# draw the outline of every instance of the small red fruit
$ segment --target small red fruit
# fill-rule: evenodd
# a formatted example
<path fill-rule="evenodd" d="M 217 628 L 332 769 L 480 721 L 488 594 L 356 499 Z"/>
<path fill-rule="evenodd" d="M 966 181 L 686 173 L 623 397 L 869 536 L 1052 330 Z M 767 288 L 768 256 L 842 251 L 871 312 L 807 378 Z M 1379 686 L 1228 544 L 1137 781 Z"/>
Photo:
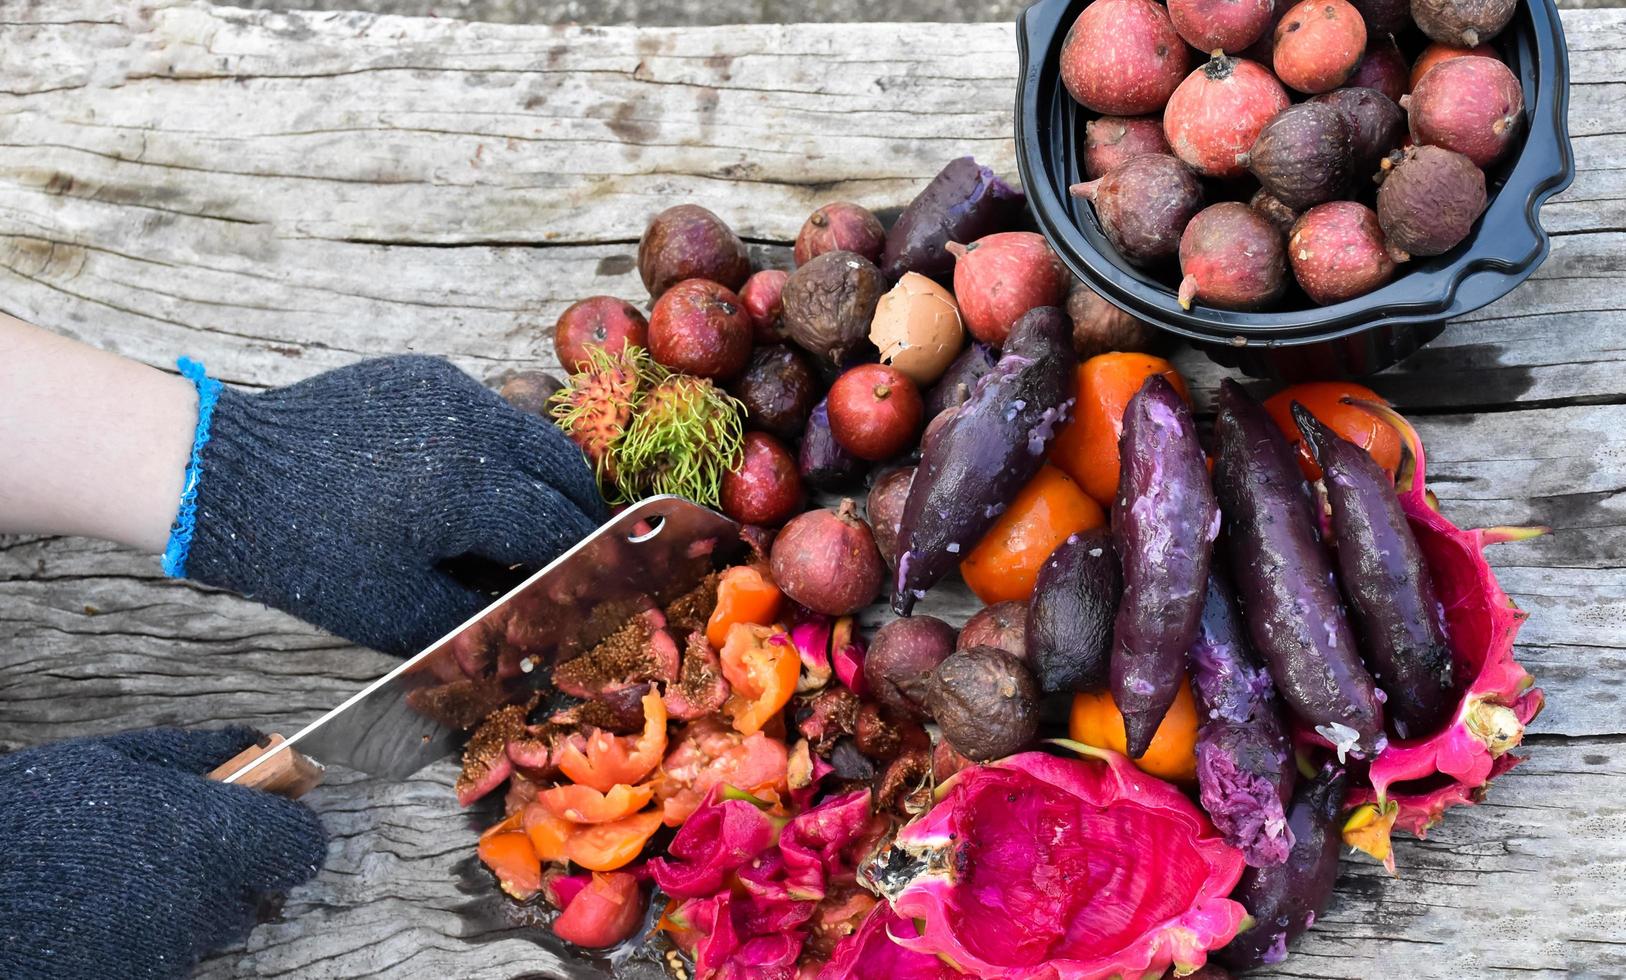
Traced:
<path fill-rule="evenodd" d="M 1086 178 L 1093 179 L 1103 176 L 1133 157 L 1148 154 L 1168 154 L 1172 152 L 1164 135 L 1161 120 L 1155 117 L 1127 117 L 1103 116 L 1085 123 L 1084 168 Z"/>
<path fill-rule="evenodd" d="M 1288 240 L 1288 257 L 1298 283 L 1316 304 L 1325 305 L 1341 302 L 1369 292 L 1389 282 L 1394 276 L 1396 264 L 1386 250 L 1384 237 L 1375 213 L 1364 205 L 1351 201 L 1333 201 L 1315 206 L 1304 213 L 1294 225 Z"/>
<path fill-rule="evenodd" d="M 1519 80 L 1507 66 L 1497 60 L 1475 56 L 1448 59 L 1423 76 L 1412 93 L 1400 102 L 1409 115 L 1410 131 L 1414 143 L 1435 145 L 1462 153 L 1481 169 L 1491 166 L 1505 155 L 1519 132 L 1523 108 L 1523 94 Z"/>
<path fill-rule="evenodd" d="M 1278 78 L 1289 87 L 1301 92 L 1312 94 L 1328 91 L 1344 84 L 1364 54 L 1368 33 L 1359 12 L 1345 0 L 1304 0 L 1288 11 L 1276 28 L 1273 55 L 1273 67 Z"/>
<path fill-rule="evenodd" d="M 1238 178 L 1246 173 L 1246 156 L 1264 125 L 1291 102 L 1279 81 L 1264 67 L 1254 62 L 1220 54 L 1187 76 L 1170 98 L 1164 113 L 1165 135 L 1176 156 L 1201 175 L 1222 178 Z"/>
<path fill-rule="evenodd" d="M 818 209 L 804 223 L 794 243 L 793 256 L 795 264 L 799 266 L 824 253 L 834 251 L 848 251 L 856 253 L 875 263 L 879 264 L 887 233 L 879 219 L 868 209 L 851 202 L 834 202 Z"/>
<path fill-rule="evenodd" d="M 652 218 L 639 242 L 637 265 L 641 277 L 652 298 L 657 298 L 677 282 L 694 278 L 708 279 L 731 289 L 739 289 L 750 275 L 750 260 L 743 243 L 728 225 L 707 209 L 696 205 L 686 204 L 668 208 Z"/>
<path fill-rule="evenodd" d="M 1387 35 L 1375 36 L 1369 33 L 1367 48 L 1355 69 L 1345 83 L 1347 87 L 1373 89 L 1382 93 L 1397 104 L 1410 88 L 1408 65 L 1393 38 Z"/>
<path fill-rule="evenodd" d="M 594 296 L 574 303 L 563 312 L 555 324 L 554 343 L 559 364 L 572 373 L 588 363 L 587 349 L 590 345 L 600 347 L 613 354 L 620 353 L 627 345 L 647 347 L 648 322 L 642 312 L 629 303 L 610 296 Z"/>
<path fill-rule="evenodd" d="M 921 431 L 923 404 L 917 388 L 903 373 L 887 365 L 865 364 L 850 369 L 839 377 L 829 392 L 828 403 L 831 430 L 840 445 L 855 456 L 872 461 L 888 459 L 908 449 Z"/>
<path fill-rule="evenodd" d="M 1090 199 L 1103 230 L 1112 245 L 1126 261 L 1139 266 L 1153 266 L 1175 256 L 1185 224 L 1202 208 L 1203 194 L 1200 182 L 1182 162 L 1167 154 L 1146 154 L 1130 159 L 1101 178 L 1072 186 L 1069 193 Z"/>
<path fill-rule="evenodd" d="M 1273 25 L 1274 0 L 1168 0 L 1168 12 L 1177 33 L 1199 51 L 1212 52 L 1218 49 L 1228 53 L 1239 53 L 1254 43 Z"/>
<path fill-rule="evenodd" d="M 1060 306 L 1064 302 L 1071 276 L 1041 235 L 1030 232 L 1006 232 L 990 235 L 966 245 L 952 242 L 946 247 L 956 258 L 953 287 L 962 323 L 978 340 L 996 347 L 1003 346 L 1013 324 L 1025 313 L 1037 307 Z"/>
<path fill-rule="evenodd" d="M 1163 107 L 1189 67 L 1187 49 L 1163 7 L 1152 0 L 1095 0 L 1082 11 L 1065 38 L 1061 55 L 1061 74 L 1064 85 L 1075 100 L 1097 113 L 1116 115 L 1138 115 L 1156 112 Z"/>
<path fill-rule="evenodd" d="M 778 343 L 784 340 L 782 291 L 789 276 L 788 271 L 777 269 L 766 269 L 753 274 L 741 289 L 739 296 L 752 325 L 754 341 L 758 344 Z"/>
<path fill-rule="evenodd" d="M 1432 43 L 1422 51 L 1412 66 L 1409 78 L 1409 89 L 1415 89 L 1423 76 L 1432 68 L 1446 61 L 1471 55 L 1499 59 L 1496 50 L 1486 42 L 1470 48 L 1453 46 L 1439 43 Z"/>
<path fill-rule="evenodd" d="M 1182 238 L 1179 251 L 1182 279 L 1178 296 L 1181 307 L 1189 309 L 1194 299 L 1222 309 L 1260 310 L 1280 298 L 1286 287 L 1286 265 L 1282 237 L 1273 225 L 1247 205 L 1239 202 L 1221 202 L 1205 209 L 1192 219 Z"/>
<path fill-rule="evenodd" d="M 803 500 L 803 490 L 795 459 L 778 440 L 762 432 L 746 432 L 743 438 L 743 450 L 739 466 L 723 475 L 719 500 L 724 513 L 741 523 L 772 527 L 782 524 L 800 511 Z"/>
<path fill-rule="evenodd" d="M 664 292 L 653 308 L 648 333 L 650 355 L 659 363 L 675 371 L 706 378 L 727 379 L 737 375 L 746 367 L 752 347 L 751 327 L 742 304 L 737 295 L 725 287 L 707 280 L 691 279 L 679 283 Z"/>

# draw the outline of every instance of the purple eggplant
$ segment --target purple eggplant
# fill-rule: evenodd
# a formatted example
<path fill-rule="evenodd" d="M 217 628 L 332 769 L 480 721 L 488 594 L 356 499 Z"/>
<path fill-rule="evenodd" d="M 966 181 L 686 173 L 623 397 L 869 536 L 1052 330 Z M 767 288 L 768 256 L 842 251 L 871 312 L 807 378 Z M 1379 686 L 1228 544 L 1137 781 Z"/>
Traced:
<path fill-rule="evenodd" d="M 1121 592 L 1119 565 L 1108 531 L 1100 528 L 1073 534 L 1055 548 L 1040 569 L 1027 613 L 1024 642 L 1028 661 L 1044 693 L 1100 690 L 1107 684 L 1115 616 Z"/>
<path fill-rule="evenodd" d="M 1071 411 L 1074 362 L 1070 323 L 1063 310 L 1042 306 L 1026 313 L 1014 324 L 1001 357 L 994 369 L 977 383 L 970 396 L 925 448 L 900 521 L 897 545 L 899 557 L 892 606 L 899 615 L 908 615 L 915 601 L 960 562 L 1043 463 L 1045 452 Z"/>
<path fill-rule="evenodd" d="M 993 369 L 998 359 L 998 351 L 986 344 L 974 341 L 954 360 L 944 374 L 926 395 L 924 417 L 929 421 L 946 409 L 958 406 L 968 398 L 977 381 Z"/>
<path fill-rule="evenodd" d="M 823 490 L 836 490 L 848 488 L 856 483 L 864 472 L 864 463 L 849 453 L 837 442 L 830 428 L 827 399 L 821 399 L 812 411 L 805 427 L 798 457 L 798 468 L 802 480 L 811 487 Z"/>
<path fill-rule="evenodd" d="M 1124 586 L 1116 617 L 1109 686 L 1124 719 L 1129 757 L 1143 756 L 1185 678 L 1186 655 L 1198 636 L 1220 514 L 1190 408 L 1163 375 L 1150 375 L 1126 407 L 1119 443 L 1121 475 L 1112 515 L 1112 535 Z"/>
<path fill-rule="evenodd" d="M 1327 766 L 1312 781 L 1300 786 L 1287 816 L 1294 843 L 1286 862 L 1270 867 L 1246 869 L 1231 897 L 1243 905 L 1255 923 L 1214 954 L 1228 968 L 1239 970 L 1283 961 L 1289 944 L 1310 927 L 1328 904 L 1337 878 L 1341 836 L 1337 818 L 1345 795 L 1346 775 L 1341 767 Z"/>
<path fill-rule="evenodd" d="M 1386 695 L 1385 710 L 1396 735 L 1405 740 L 1432 731 L 1452 708 L 1453 662 L 1430 574 L 1408 520 L 1397 499 L 1392 478 L 1364 450 L 1333 433 L 1296 401 L 1292 406 L 1294 417 L 1324 475 L 1341 584 L 1363 643 L 1362 649 L 1376 682 Z"/>
<path fill-rule="evenodd" d="M 1199 801 L 1227 842 L 1241 850 L 1248 865 L 1265 868 L 1285 861 L 1294 840 L 1284 817 L 1297 775 L 1273 682 L 1247 641 L 1231 589 L 1223 573 L 1216 567 L 1211 572 L 1198 638 L 1189 652 L 1189 670 L 1200 719 L 1196 747 Z"/>
<path fill-rule="evenodd" d="M 907 207 L 886 235 L 881 269 L 892 283 L 911 270 L 948 286 L 953 276 L 954 260 L 944 247 L 951 241 L 970 242 L 996 232 L 1011 230 L 1021 219 L 1025 203 L 1024 193 L 1005 182 L 969 156 L 950 161 Z"/>
<path fill-rule="evenodd" d="M 1266 662 L 1280 695 L 1299 720 L 1335 745 L 1341 760 L 1347 752 L 1374 753 L 1385 744 L 1381 709 L 1373 680 L 1362 663 L 1338 590 L 1330 558 L 1322 546 L 1311 495 L 1288 443 L 1268 414 L 1236 383 L 1228 379 L 1221 384 L 1215 430 L 1217 449 L 1213 479 L 1224 517 L 1236 592 L 1252 644 Z"/>

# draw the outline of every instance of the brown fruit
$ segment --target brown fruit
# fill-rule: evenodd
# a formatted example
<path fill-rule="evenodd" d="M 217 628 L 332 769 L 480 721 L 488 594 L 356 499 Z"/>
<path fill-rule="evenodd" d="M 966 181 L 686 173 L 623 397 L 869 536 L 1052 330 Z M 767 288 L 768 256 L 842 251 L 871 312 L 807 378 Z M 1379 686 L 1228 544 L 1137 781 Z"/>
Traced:
<path fill-rule="evenodd" d="M 1101 353 L 1113 351 L 1145 352 L 1155 348 L 1158 337 L 1156 328 L 1114 305 L 1081 281 L 1073 280 L 1065 307 L 1073 325 L 1072 338 L 1074 348 L 1080 362 Z"/>
<path fill-rule="evenodd" d="M 1374 33 L 1369 29 L 1367 47 L 1361 59 L 1344 85 L 1353 88 L 1370 88 L 1380 92 L 1392 101 L 1398 103 L 1410 88 L 1409 69 L 1404 57 L 1392 37 Z"/>
<path fill-rule="evenodd" d="M 1391 168 L 1377 192 L 1377 216 L 1391 255 L 1401 261 L 1410 256 L 1435 256 L 1450 250 L 1468 236 L 1487 202 L 1484 175 L 1466 156 L 1438 146 L 1411 146 L 1384 163 Z"/>
<path fill-rule="evenodd" d="M 951 747 L 974 761 L 991 761 L 1019 751 L 1037 735 L 1039 720 L 1039 688 L 1026 664 L 1005 651 L 991 647 L 975 647 L 958 651 L 937 666 L 928 690 L 928 708 Z"/>
<path fill-rule="evenodd" d="M 873 461 L 888 459 L 901 453 L 913 445 L 922 425 L 923 403 L 917 388 L 905 375 L 888 365 L 863 364 L 850 369 L 840 376 L 830 390 L 828 402 L 831 430 L 839 444 L 858 458 Z"/>
<path fill-rule="evenodd" d="M 1202 208 L 1203 187 L 1186 166 L 1170 155 L 1150 154 L 1132 158 L 1103 177 L 1070 188 L 1071 194 L 1089 199 L 1107 239 L 1125 260 L 1137 266 L 1152 266 L 1175 256 L 1180 235 L 1190 218 Z"/>
<path fill-rule="evenodd" d="M 1287 86 L 1301 92 L 1312 94 L 1329 91 L 1342 85 L 1355 69 L 1365 50 L 1367 31 L 1359 12 L 1345 0 L 1304 0 L 1288 11 L 1276 28 L 1273 55 L 1273 67 L 1278 78 Z"/>
<path fill-rule="evenodd" d="M 664 292 L 653 308 L 648 333 L 650 354 L 656 362 L 675 371 L 706 378 L 725 380 L 740 374 L 747 364 L 752 347 L 751 328 L 739 298 L 727 288 L 709 280 L 691 279 L 679 283 Z"/>
<path fill-rule="evenodd" d="M 1170 98 L 1163 117 L 1166 138 L 1178 158 L 1201 175 L 1220 178 L 1242 177 L 1246 172 L 1246 154 L 1267 122 L 1291 103 L 1287 94 L 1270 70 L 1250 60 L 1217 55 L 1186 77 Z"/>
<path fill-rule="evenodd" d="M 1418 27 L 1432 40 L 1443 44 L 1467 48 L 1472 48 L 1495 37 L 1506 27 L 1516 9 L 1516 0 L 1411 0 L 1411 14 Z"/>
<path fill-rule="evenodd" d="M 1168 154 L 1172 152 L 1164 135 L 1161 120 L 1153 116 L 1137 117 L 1102 116 L 1086 122 L 1083 160 L 1085 175 L 1089 180 L 1101 177 L 1133 157 L 1153 153 Z"/>
<path fill-rule="evenodd" d="M 1220 202 L 1199 213 L 1187 227 L 1179 249 L 1182 278 L 1179 293 L 1180 306 L 1189 309 L 1193 301 L 1224 309 L 1261 310 L 1280 298 L 1286 288 L 1286 264 L 1281 233 L 1248 205 L 1237 202 Z"/>
<path fill-rule="evenodd" d="M 1487 168 L 1504 157 L 1521 131 L 1523 95 L 1519 80 L 1507 66 L 1495 59 L 1473 56 L 1448 59 L 1423 76 L 1412 93 L 1401 101 L 1409 116 L 1411 138 L 1415 143 L 1440 146 L 1464 154 L 1479 168 Z"/>
<path fill-rule="evenodd" d="M 799 266 L 824 253 L 834 251 L 849 251 L 863 256 L 871 262 L 879 263 L 885 242 L 885 228 L 876 216 L 866 208 L 850 202 L 836 202 L 821 207 L 808 218 L 800 230 L 794 244 L 793 253 L 794 263 Z"/>
<path fill-rule="evenodd" d="M 1341 113 L 1349 127 L 1353 158 L 1352 181 L 1357 190 L 1366 190 L 1384 158 L 1401 144 L 1406 132 L 1405 114 L 1398 105 L 1382 92 L 1369 88 L 1345 87 L 1313 97 L 1311 103 L 1328 105 Z"/>
<path fill-rule="evenodd" d="M 1401 34 L 1410 22 L 1410 0 L 1349 0 L 1362 18 L 1369 38 Z"/>
<path fill-rule="evenodd" d="M 912 466 L 903 466 L 886 470 L 875 479 L 866 501 L 866 515 L 880 553 L 889 569 L 895 565 L 898 528 L 916 468 Z"/>
<path fill-rule="evenodd" d="M 1325 305 L 1341 302 L 1369 292 L 1389 282 L 1395 274 L 1396 264 L 1386 250 L 1384 237 L 1375 212 L 1354 201 L 1332 201 L 1309 209 L 1296 221 L 1288 240 L 1288 255 L 1296 280 L 1315 303 Z"/>
<path fill-rule="evenodd" d="M 946 247 L 956 258 L 953 293 L 963 325 L 977 340 L 1001 348 L 1015 321 L 1033 308 L 1059 305 L 1064 301 L 1071 275 L 1040 234 L 1029 232 L 1004 232 L 990 235 L 966 245 L 952 242 Z"/>
<path fill-rule="evenodd" d="M 746 432 L 743 438 L 740 464 L 723 475 L 720 492 L 720 506 L 726 515 L 741 523 L 772 527 L 782 524 L 800 511 L 803 501 L 803 491 L 795 460 L 782 444 L 763 432 Z"/>
<path fill-rule="evenodd" d="M 767 432 L 781 439 L 792 440 L 802 432 L 821 392 L 818 378 L 804 351 L 788 345 L 776 344 L 754 348 L 744 373 L 729 387 L 746 409 L 744 424 L 749 429 Z"/>
<path fill-rule="evenodd" d="M 952 627 L 936 617 L 918 615 L 886 622 L 875 634 L 865 659 L 864 672 L 866 681 L 875 700 L 904 716 L 915 719 L 929 718 L 927 701 L 932 677 L 937 667 L 955 651 L 956 632 Z"/>
<path fill-rule="evenodd" d="M 957 643 L 957 648 L 962 650 L 982 646 L 1000 649 L 1026 662 L 1026 622 L 1028 614 L 1028 602 L 1021 600 L 1006 600 L 983 608 L 968 619 L 962 628 Z"/>
<path fill-rule="evenodd" d="M 1060 57 L 1062 82 L 1075 100 L 1097 113 L 1115 115 L 1138 115 L 1156 112 L 1162 108 L 1188 68 L 1188 51 L 1163 7 L 1152 0 L 1095 0 L 1084 9 L 1067 32 Z"/>
<path fill-rule="evenodd" d="M 755 272 L 740 290 L 739 295 L 751 322 L 755 342 L 759 344 L 779 343 L 784 340 L 782 292 L 789 275 L 787 271 L 779 269 L 768 269 Z"/>
<path fill-rule="evenodd" d="M 503 382 L 498 393 L 509 405 L 522 412 L 545 417 L 550 415 L 548 400 L 565 386 L 551 374 L 535 370 L 524 370 L 516 373 Z"/>
<path fill-rule="evenodd" d="M 884 277 L 874 263 L 858 254 L 844 251 L 831 251 L 818 256 L 797 268 L 790 276 L 783 289 L 784 322 L 788 334 L 794 342 L 817 357 L 839 364 L 866 339 L 876 307 L 886 288 Z"/>
<path fill-rule="evenodd" d="M 642 312 L 629 303 L 610 296 L 594 296 L 577 302 L 566 309 L 556 323 L 554 333 L 555 350 L 560 365 L 572 373 L 588 361 L 587 350 L 589 346 L 601 347 L 611 353 L 620 353 L 627 345 L 647 347 L 648 322 Z"/>
<path fill-rule="evenodd" d="M 1285 236 L 1297 219 L 1300 214 L 1261 187 L 1250 199 L 1249 206 L 1266 219 Z"/>
<path fill-rule="evenodd" d="M 1188 43 L 1199 51 L 1210 52 L 1221 50 L 1228 53 L 1239 53 L 1253 44 L 1272 26 L 1274 0 L 1168 0 L 1168 13 L 1176 30 Z"/>
<path fill-rule="evenodd" d="M 688 279 L 707 279 L 733 290 L 740 289 L 750 274 L 750 262 L 744 244 L 727 224 L 707 209 L 686 203 L 662 211 L 651 220 L 640 240 L 637 259 L 640 275 L 652 298 L 657 298 L 678 282 Z"/>
<path fill-rule="evenodd" d="M 1264 189 L 1291 209 L 1300 210 L 1342 195 L 1349 187 L 1353 166 L 1353 152 L 1350 128 L 1343 113 L 1333 106 L 1308 102 L 1292 106 L 1280 113 L 1264 127 L 1249 153 L 1249 168 Z"/>

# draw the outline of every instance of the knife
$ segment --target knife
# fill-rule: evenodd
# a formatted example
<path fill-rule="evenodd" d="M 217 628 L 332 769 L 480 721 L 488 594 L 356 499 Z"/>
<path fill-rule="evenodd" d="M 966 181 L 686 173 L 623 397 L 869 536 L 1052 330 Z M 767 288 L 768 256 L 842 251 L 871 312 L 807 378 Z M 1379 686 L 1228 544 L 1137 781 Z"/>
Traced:
<path fill-rule="evenodd" d="M 668 495 L 649 498 L 628 507 L 549 564 L 457 628 L 286 739 L 276 736 L 220 766 L 210 778 L 298 796 L 320 781 L 323 761 L 398 780 L 460 749 L 464 733 L 491 710 L 545 689 L 554 663 L 584 651 L 626 621 L 617 609 L 632 611 L 651 600 L 661 607 L 694 587 L 710 572 L 734 561 L 745 549 L 738 523 L 686 499 Z"/>

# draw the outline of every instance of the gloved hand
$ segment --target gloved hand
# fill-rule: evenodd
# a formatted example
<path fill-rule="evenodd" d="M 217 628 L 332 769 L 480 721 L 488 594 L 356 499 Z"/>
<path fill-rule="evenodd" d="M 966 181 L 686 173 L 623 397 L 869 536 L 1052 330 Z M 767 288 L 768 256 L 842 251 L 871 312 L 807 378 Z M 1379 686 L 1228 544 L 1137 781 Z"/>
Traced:
<path fill-rule="evenodd" d="M 549 421 L 520 412 L 443 359 L 400 355 L 365 361 L 258 395 L 221 388 L 198 466 L 195 530 L 180 573 L 282 609 L 348 639 L 391 653 L 412 654 L 478 611 L 492 599 L 456 582 L 436 565 L 467 553 L 507 565 L 542 566 L 603 522 L 606 511 L 582 452 Z"/>
<path fill-rule="evenodd" d="M 259 900 L 300 884 L 314 876 L 325 855 L 325 835 L 315 814 L 307 807 L 255 790 L 208 781 L 202 775 L 254 742 L 253 732 L 243 727 L 215 731 L 149 730 L 49 744 L 0 756 L 0 976 L 12 980 L 46 978 L 185 977 L 203 954 L 241 939 L 253 926 Z"/>

